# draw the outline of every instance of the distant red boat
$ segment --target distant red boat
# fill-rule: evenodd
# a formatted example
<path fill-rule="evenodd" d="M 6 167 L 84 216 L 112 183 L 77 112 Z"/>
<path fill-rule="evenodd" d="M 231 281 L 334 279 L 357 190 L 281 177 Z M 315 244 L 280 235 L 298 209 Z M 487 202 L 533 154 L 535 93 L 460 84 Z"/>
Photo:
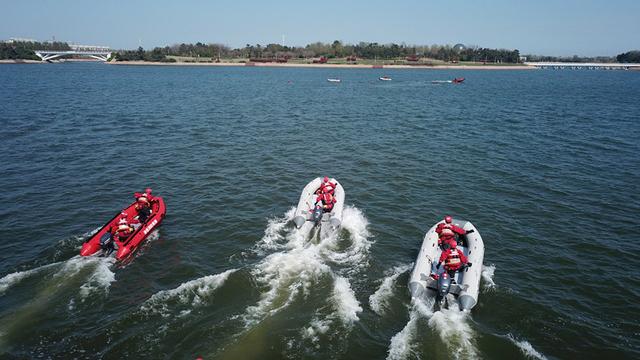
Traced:
<path fill-rule="evenodd" d="M 150 216 L 124 241 L 115 240 L 117 247 L 116 259 L 120 261 L 125 259 L 133 253 L 142 243 L 154 229 L 158 227 L 164 218 L 166 213 L 166 209 L 164 201 L 162 197 L 155 197 L 151 202 L 151 207 L 152 211 Z M 111 228 L 118 225 L 120 211 L 109 221 L 95 234 L 83 244 L 80 254 L 82 256 L 89 256 L 94 254 L 101 250 L 101 238 L 110 235 Z M 129 218 L 134 218 L 137 214 L 134 202 L 122 211 L 127 213 Z"/>
<path fill-rule="evenodd" d="M 456 84 L 464 82 L 465 78 L 463 77 L 459 77 L 461 78 L 454 78 L 451 82 Z"/>

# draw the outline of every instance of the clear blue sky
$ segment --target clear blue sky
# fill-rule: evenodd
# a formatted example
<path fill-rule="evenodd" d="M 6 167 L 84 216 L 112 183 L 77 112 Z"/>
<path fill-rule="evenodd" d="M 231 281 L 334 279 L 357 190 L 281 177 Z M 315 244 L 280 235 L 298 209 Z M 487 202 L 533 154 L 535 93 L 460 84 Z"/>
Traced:
<path fill-rule="evenodd" d="M 117 0 L 0 0 L 0 38 L 21 37 L 45 40 L 53 38 L 81 44 L 106 45 L 115 48 L 135 48 L 140 43 L 146 48 L 184 42 L 214 42 L 236 47 L 252 44 L 280 43 L 284 33 L 287 45 L 301 45 L 317 41 L 329 42 L 337 39 L 349 43 L 363 41 L 384 43 L 429 44 L 451 44 L 460 43 L 499 48 L 519 49 L 523 53 L 558 55 L 613 55 L 633 49 L 640 49 L 640 0 L 486 0 L 482 1 L 420 0 L 341 0 L 299 1 L 213 0 L 131 0 L 127 1 Z"/>

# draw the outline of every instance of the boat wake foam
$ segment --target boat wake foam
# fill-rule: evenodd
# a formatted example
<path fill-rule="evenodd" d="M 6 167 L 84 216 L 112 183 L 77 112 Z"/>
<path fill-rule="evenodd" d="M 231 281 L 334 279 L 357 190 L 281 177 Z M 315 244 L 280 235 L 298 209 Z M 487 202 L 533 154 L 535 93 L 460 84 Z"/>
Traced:
<path fill-rule="evenodd" d="M 329 330 L 331 326 L 332 321 L 329 319 L 321 319 L 317 318 L 312 319 L 308 327 L 305 327 L 302 331 L 302 338 L 310 341 L 315 344 L 319 344 L 320 336 L 326 335 Z M 319 345 L 316 347 L 319 348 Z"/>
<path fill-rule="evenodd" d="M 32 268 L 27 270 L 19 271 L 5 275 L 4 277 L 0 278 L 0 296 L 2 296 L 9 288 L 25 279 L 37 274 L 43 271 L 60 265 L 67 261 L 58 261 L 61 256 L 66 252 L 72 249 L 77 250 L 81 249 L 81 244 L 87 239 L 99 231 L 101 227 L 99 227 L 80 235 L 74 236 L 57 242 L 55 246 L 55 250 L 52 257 L 48 257 L 50 261 L 53 260 L 53 262 Z"/>
<path fill-rule="evenodd" d="M 432 314 L 428 321 L 430 327 L 436 331 L 449 350 L 452 358 L 459 359 L 473 359 L 478 358 L 478 352 L 475 346 L 475 334 L 469 323 L 470 313 L 462 311 L 456 308 L 451 309 L 442 309 Z"/>
<path fill-rule="evenodd" d="M 525 356 L 530 359 L 544 360 L 548 359 L 544 355 L 534 349 L 533 347 L 528 341 L 516 339 L 512 334 L 507 334 L 507 338 L 518 347 Z"/>
<path fill-rule="evenodd" d="M 496 266 L 492 264 L 493 265 L 483 265 L 481 274 L 483 282 L 483 288 L 486 290 L 495 289 L 496 285 L 493 279 Z"/>
<path fill-rule="evenodd" d="M 206 304 L 207 298 L 217 289 L 224 284 L 230 275 L 237 271 L 237 269 L 231 269 L 219 274 L 210 275 L 186 282 L 173 289 L 160 291 L 154 294 L 140 306 L 140 310 L 149 313 L 157 313 L 166 318 L 171 315 L 171 311 L 169 307 L 172 303 L 177 303 L 189 306 L 190 309 Z M 192 310 L 184 310 L 179 314 L 184 316 Z"/>
<path fill-rule="evenodd" d="M 333 312 L 323 318 L 316 316 L 310 321 L 309 326 L 305 327 L 301 330 L 302 338 L 310 341 L 317 345 L 321 337 L 326 335 L 335 336 L 337 332 L 328 333 L 329 329 L 340 324 L 346 328 L 350 328 L 355 322 L 359 320 L 358 313 L 364 311 L 357 299 L 348 279 L 337 276 L 335 278 L 332 293 L 329 299 Z"/>
<path fill-rule="evenodd" d="M 456 309 L 443 309 L 433 312 L 433 302 L 417 299 L 413 299 L 408 321 L 404 328 L 391 339 L 387 359 L 394 359 L 392 360 L 405 359 L 415 355 L 417 345 L 415 342 L 418 325 L 421 319 L 426 320 L 430 328 L 435 331 L 447 348 L 451 358 L 458 359 L 473 359 L 478 358 L 478 351 L 475 346 L 475 334 L 469 323 L 470 314 Z"/>
<path fill-rule="evenodd" d="M 369 304 L 371 309 L 378 315 L 383 315 L 387 309 L 389 300 L 393 294 L 395 283 L 398 277 L 402 274 L 412 269 L 413 264 L 407 264 L 394 267 L 386 272 L 387 276 L 383 279 L 381 284 L 374 294 L 369 297 Z"/>
<path fill-rule="evenodd" d="M 265 284 L 269 287 L 256 305 L 248 307 L 244 319 L 247 327 L 259 322 L 265 315 L 274 314 L 288 306 L 300 293 L 304 296 L 308 295 L 311 286 L 324 274 L 330 273 L 330 268 L 321 259 L 315 246 L 296 247 L 288 251 L 274 253 L 268 256 L 253 269 L 252 273 L 258 283 Z M 300 239 L 292 239 L 288 244 L 297 243 Z M 300 236 L 299 234 L 291 234 L 293 238 Z"/>
<path fill-rule="evenodd" d="M 269 221 L 265 235 L 255 246 L 263 251 L 276 250 L 258 263 L 251 272 L 257 283 L 266 288 L 256 304 L 248 307 L 242 317 L 246 328 L 250 328 L 268 316 L 273 315 L 286 308 L 299 297 L 306 298 L 315 285 L 323 278 L 333 278 L 333 289 L 328 300 L 331 304 L 334 312 L 323 320 L 316 319 L 310 328 L 313 333 L 325 328 L 336 319 L 348 327 L 358 320 L 358 314 L 362 309 L 352 289 L 348 275 L 356 273 L 368 265 L 369 248 L 372 242 L 367 239 L 369 235 L 367 228 L 368 222 L 360 210 L 354 207 L 345 207 L 343 215 L 343 227 L 349 231 L 348 245 L 344 251 L 340 249 L 340 232 L 334 232 L 316 242 L 307 240 L 305 232 L 291 227 L 285 235 L 282 232 L 295 213 L 295 208 L 290 209 L 282 218 Z"/>
<path fill-rule="evenodd" d="M 341 277 L 336 277 L 332 296 L 332 300 L 335 305 L 337 314 L 345 325 L 350 325 L 359 320 L 358 315 L 363 310 L 355 296 L 354 292 L 351 288 L 349 281 L 345 278 Z"/>
<path fill-rule="evenodd" d="M 91 271 L 84 282 L 79 288 L 78 296 L 70 299 L 68 305 L 68 310 L 72 311 L 76 309 L 77 299 L 81 304 L 97 295 L 105 296 L 108 295 L 111 284 L 116 281 L 115 274 L 111 269 L 115 263 L 115 258 L 111 257 L 84 257 L 76 256 L 66 262 L 64 266 L 54 275 L 54 278 L 71 278 L 87 267 L 94 267 Z"/>
<path fill-rule="evenodd" d="M 413 343 L 416 335 L 417 324 L 421 316 L 419 311 L 414 306 L 410 311 L 409 320 L 402 330 L 392 337 L 389 348 L 387 359 L 390 360 L 399 360 L 406 359 L 413 356 L 415 352 Z"/>
<path fill-rule="evenodd" d="M 27 278 L 37 274 L 47 269 L 57 266 L 61 264 L 61 262 L 57 262 L 45 265 L 35 268 L 28 270 L 11 273 L 6 275 L 0 279 L 0 296 L 4 294 L 9 288 Z"/>
<path fill-rule="evenodd" d="M 96 265 L 95 269 L 84 284 L 80 288 L 80 296 L 82 301 L 83 301 L 96 291 L 102 291 L 105 295 L 108 294 L 110 286 L 115 280 L 115 273 L 111 270 L 115 262 L 115 258 L 111 257 L 106 258 L 96 258 Z"/>
<path fill-rule="evenodd" d="M 79 294 L 81 299 L 85 299 L 93 292 L 99 289 L 108 292 L 111 283 L 115 281 L 115 275 L 111 269 L 115 261 L 113 258 L 83 257 L 77 255 L 65 261 L 52 263 L 32 269 L 9 274 L 0 279 L 0 295 L 2 295 L 11 287 L 19 283 L 23 280 L 51 269 L 57 268 L 58 270 L 52 274 L 52 281 L 57 282 L 62 282 L 67 278 L 74 277 L 86 268 L 93 266 L 93 269 L 79 289 Z"/>
<path fill-rule="evenodd" d="M 342 228 L 348 231 L 349 235 L 349 244 L 347 248 L 341 250 L 339 247 L 339 234 L 330 237 L 323 242 L 322 253 L 330 260 L 336 264 L 343 267 L 343 273 L 352 276 L 366 269 L 369 265 L 369 251 L 373 242 L 369 240 L 370 234 L 368 230 L 368 221 L 364 215 L 359 209 L 352 206 L 345 206 L 343 211 Z"/>
<path fill-rule="evenodd" d="M 282 217 L 268 219 L 268 223 L 263 236 L 254 247 L 254 251 L 259 255 L 264 256 L 269 251 L 281 250 L 285 245 L 283 243 L 284 237 L 282 232 L 286 226 L 294 217 L 296 209 L 295 207 L 291 207 Z"/>

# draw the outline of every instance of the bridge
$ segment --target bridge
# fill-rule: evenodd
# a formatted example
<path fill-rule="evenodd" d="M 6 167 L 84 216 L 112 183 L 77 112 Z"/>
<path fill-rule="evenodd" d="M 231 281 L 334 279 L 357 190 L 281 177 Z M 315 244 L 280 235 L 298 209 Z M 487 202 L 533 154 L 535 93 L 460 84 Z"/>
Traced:
<path fill-rule="evenodd" d="M 640 70 L 640 64 L 634 63 L 583 63 L 561 62 L 524 62 L 525 65 L 533 66 L 540 69 L 570 69 L 605 70 Z"/>
<path fill-rule="evenodd" d="M 93 58 L 102 61 L 106 61 L 110 58 L 112 51 L 109 47 L 101 46 L 75 45 L 70 45 L 71 50 L 36 50 L 34 53 L 44 61 L 48 61 L 67 56 L 83 56 Z"/>

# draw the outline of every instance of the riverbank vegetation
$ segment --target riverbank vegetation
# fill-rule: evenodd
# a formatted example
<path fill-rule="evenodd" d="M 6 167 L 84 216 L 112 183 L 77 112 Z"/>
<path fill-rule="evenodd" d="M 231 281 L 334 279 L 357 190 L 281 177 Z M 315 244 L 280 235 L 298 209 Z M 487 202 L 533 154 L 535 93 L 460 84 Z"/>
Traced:
<path fill-rule="evenodd" d="M 51 50 L 55 51 L 58 50 L 60 51 L 71 50 L 68 44 L 64 42 L 41 42 L 19 41 L 8 41 L 4 42 L 0 42 L 0 59 L 5 60 L 5 59 L 14 60 L 22 59 L 27 60 L 41 60 L 35 53 L 36 50 Z"/>
<path fill-rule="evenodd" d="M 190 59 L 189 61 L 209 61 L 234 60 L 259 61 L 263 59 L 284 60 L 289 61 L 317 59 L 327 59 L 323 62 L 338 62 L 342 61 L 351 62 L 373 60 L 387 61 L 392 60 L 401 60 L 408 63 L 429 62 L 449 62 L 516 63 L 520 62 L 519 50 L 493 49 L 472 46 L 468 47 L 459 44 L 454 46 L 448 45 L 410 46 L 403 44 L 386 44 L 372 43 L 344 44 L 337 40 L 332 43 L 325 43 L 317 42 L 301 47 L 289 47 L 278 44 L 256 45 L 247 44 L 244 48 L 233 48 L 219 44 L 205 44 L 199 42 L 195 44 L 178 44 L 146 51 L 141 48 L 135 51 L 119 51 L 116 56 L 116 60 L 170 61 L 177 58 Z"/>
<path fill-rule="evenodd" d="M 620 54 L 616 56 L 616 60 L 620 63 L 640 63 L 640 50 L 633 50 L 635 51 L 631 51 L 624 53 Z"/>
<path fill-rule="evenodd" d="M 117 61 L 141 61 L 164 62 L 175 62 L 176 60 L 171 58 L 167 58 L 166 53 L 162 48 L 155 48 L 150 51 L 145 51 L 141 46 L 136 50 L 130 50 L 118 51 L 114 56 Z"/>
<path fill-rule="evenodd" d="M 479 64 L 517 64 L 524 61 L 535 62 L 563 62 L 640 63 L 640 51 L 631 51 L 612 57 L 608 56 L 586 57 L 577 56 L 565 57 L 534 55 L 521 56 L 517 49 L 495 49 L 459 44 L 453 45 L 427 45 L 385 44 L 362 42 L 355 44 L 347 44 L 337 40 L 330 43 L 316 42 L 301 46 L 284 46 L 280 44 L 255 45 L 247 44 L 243 47 L 233 48 L 225 45 L 212 43 L 178 44 L 146 50 L 141 47 L 135 50 L 120 50 L 114 53 L 112 58 L 121 61 L 184 62 L 264 62 L 268 61 L 285 62 L 300 62 L 382 64 L 432 65 L 464 63 Z M 35 53 L 36 50 L 71 50 L 70 46 L 64 42 L 6 41 L 0 43 L 0 59 L 17 59 L 40 60 Z"/>

